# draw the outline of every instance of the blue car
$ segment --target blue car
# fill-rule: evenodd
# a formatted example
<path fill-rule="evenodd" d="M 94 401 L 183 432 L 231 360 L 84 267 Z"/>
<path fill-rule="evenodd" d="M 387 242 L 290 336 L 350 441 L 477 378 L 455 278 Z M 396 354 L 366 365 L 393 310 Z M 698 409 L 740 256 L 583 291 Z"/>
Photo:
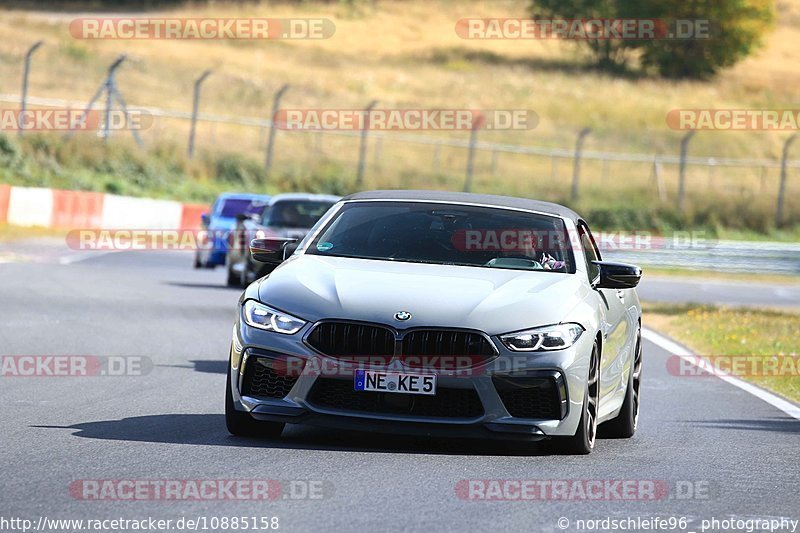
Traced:
<path fill-rule="evenodd" d="M 209 213 L 202 214 L 202 226 L 208 233 L 208 239 L 203 244 L 198 246 L 195 255 L 194 268 L 213 268 L 225 264 L 230 232 L 235 229 L 237 222 L 237 216 L 244 214 L 260 213 L 269 201 L 270 195 L 241 193 L 222 193 L 215 201 Z"/>

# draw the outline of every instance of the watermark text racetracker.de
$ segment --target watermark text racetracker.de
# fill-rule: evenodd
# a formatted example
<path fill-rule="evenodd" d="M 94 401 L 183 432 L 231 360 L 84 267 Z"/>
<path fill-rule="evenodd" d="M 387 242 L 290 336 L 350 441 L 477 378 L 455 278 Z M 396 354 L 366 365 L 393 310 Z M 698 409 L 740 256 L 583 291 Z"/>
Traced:
<path fill-rule="evenodd" d="M 800 109 L 709 109 L 674 109 L 667 112 L 666 120 L 667 126 L 674 130 L 715 131 L 796 131 L 800 130 Z"/>
<path fill-rule="evenodd" d="M 668 371 L 672 376 L 687 377 L 733 376 L 738 377 L 789 377 L 800 378 L 800 356 L 795 355 L 772 354 L 774 355 L 724 355 L 682 356 L 674 355 L 668 358 L 666 365 Z"/>
<path fill-rule="evenodd" d="M 462 479 L 455 484 L 455 494 L 461 500 L 483 502 L 590 501 L 616 502 L 637 501 L 686 500 L 710 500 L 713 494 L 711 484 L 706 480 L 624 479 Z"/>
<path fill-rule="evenodd" d="M 547 251 L 562 250 L 570 247 L 574 250 L 581 250 L 584 245 L 579 232 L 570 230 L 533 230 L 525 228 L 501 228 L 499 229 L 467 229 L 455 231 L 451 240 L 455 250 L 481 252 L 489 251 L 508 252 L 523 252 L 529 250 L 543 250 Z M 638 231 L 614 231 L 598 232 L 594 234 L 595 243 L 601 252 L 612 251 L 681 250 L 705 250 L 715 247 L 719 241 L 705 230 L 677 231 L 662 233 L 647 230 Z"/>
<path fill-rule="evenodd" d="M 186 251 L 205 250 L 222 241 L 227 245 L 240 244 L 246 247 L 252 239 L 281 236 L 266 228 L 255 230 L 216 230 L 194 229 L 134 229 L 75 229 L 68 232 L 66 242 L 68 248 L 78 251 Z"/>
<path fill-rule="evenodd" d="M 240 501 L 321 500 L 331 498 L 334 493 L 334 487 L 332 482 L 316 479 L 295 479 L 289 480 L 267 479 L 79 479 L 71 482 L 67 488 L 72 499 L 84 501 L 129 502 L 160 501 L 169 502 L 200 501 Z"/>
<path fill-rule="evenodd" d="M 492 40 L 544 40 L 551 39 L 574 40 L 673 40 L 710 39 L 714 31 L 710 20 L 704 19 L 674 19 L 600 18 L 549 19 L 541 18 L 461 18 L 455 25 L 456 34 L 463 39 Z"/>
<path fill-rule="evenodd" d="M 212 18 L 142 17 L 86 17 L 73 20 L 68 27 L 71 35 L 74 39 L 91 40 L 234 40 L 327 39 L 332 37 L 336 30 L 335 24 L 330 19 L 322 18 Z"/>
<path fill-rule="evenodd" d="M 125 130 L 145 130 L 153 125 L 153 115 L 146 111 L 137 109 L 119 110 L 81 110 L 69 108 L 48 108 L 46 109 L 0 109 L 0 131 L 61 131 L 65 132 L 74 131 L 78 132 L 108 130 L 120 131 Z"/>
<path fill-rule="evenodd" d="M 153 370 L 153 361 L 147 356 L 106 356 L 84 355 L 10 355 L 0 357 L 0 378 L 49 377 L 134 377 L 148 375 Z"/>
<path fill-rule="evenodd" d="M 323 131 L 362 130 L 389 131 L 466 131 L 474 129 L 497 130 L 532 130 L 538 125 L 539 117 L 535 111 L 527 109 L 390 109 L 361 109 L 305 108 L 303 109 L 283 109 L 278 111 L 273 118 L 276 127 L 286 130 Z"/>

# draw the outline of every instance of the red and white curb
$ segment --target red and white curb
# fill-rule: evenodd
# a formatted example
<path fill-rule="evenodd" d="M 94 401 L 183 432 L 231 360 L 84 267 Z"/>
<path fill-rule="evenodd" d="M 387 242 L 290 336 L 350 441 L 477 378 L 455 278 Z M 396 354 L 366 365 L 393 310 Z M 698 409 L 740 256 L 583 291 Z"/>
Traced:
<path fill-rule="evenodd" d="M 129 197 L 103 193 L 13 186 L 0 184 L 0 222 L 23 227 L 32 227 L 82 229 L 125 229 L 129 228 L 171 230 L 200 228 L 200 215 L 208 210 L 208 205 L 182 203 L 174 201 Z"/>

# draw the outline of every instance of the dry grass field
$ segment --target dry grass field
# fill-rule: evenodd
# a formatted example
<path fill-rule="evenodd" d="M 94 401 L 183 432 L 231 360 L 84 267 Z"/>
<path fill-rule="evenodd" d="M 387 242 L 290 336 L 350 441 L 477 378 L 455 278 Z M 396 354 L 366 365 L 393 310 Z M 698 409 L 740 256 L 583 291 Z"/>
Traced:
<path fill-rule="evenodd" d="M 496 0 L 476 1 L 420 0 L 375 2 L 355 8 L 312 0 L 300 3 L 265 2 L 243 6 L 214 5 L 147 14 L 162 17 L 326 17 L 336 24 L 335 36 L 326 40 L 236 41 L 77 40 L 69 34 L 69 22 L 82 14 L 15 10 L 0 11 L 0 93 L 18 94 L 23 53 L 31 43 L 42 38 L 46 44 L 34 56 L 30 94 L 86 102 L 101 82 L 108 64 L 122 52 L 130 56 L 118 75 L 119 86 L 130 104 L 190 111 L 193 79 L 207 67 L 215 70 L 204 86 L 201 110 L 205 113 L 268 119 L 274 91 L 287 82 L 291 86 L 282 103 L 285 108 L 360 108 L 376 98 L 382 108 L 534 109 L 541 120 L 532 131 L 481 131 L 481 142 L 570 149 L 580 128 L 593 128 L 584 146 L 595 151 L 676 154 L 682 133 L 668 129 L 665 118 L 669 110 L 679 108 L 797 108 L 800 79 L 800 0 L 778 1 L 776 26 L 758 52 L 709 82 L 669 81 L 634 73 L 617 77 L 589 68 L 589 59 L 577 43 L 558 41 L 462 40 L 453 29 L 460 17 L 525 16 L 527 1 Z M 461 188 L 467 159 L 465 149 L 403 142 L 396 133 L 371 143 L 366 186 Z M 475 190 L 564 199 L 572 172 L 571 160 L 481 151 L 476 160 Z M 688 173 L 690 199 L 699 205 L 720 202 L 725 209 L 737 210 L 745 204 L 764 213 L 774 208 L 778 169 L 695 166 Z M 355 172 L 358 137 L 279 131 L 276 143 L 275 172 L 288 175 L 344 173 L 346 182 Z M 649 163 L 584 161 L 582 182 L 587 194 L 611 190 L 633 195 L 634 203 L 658 203 Z M 701 132 L 691 141 L 691 156 L 779 159 L 786 132 Z M 197 131 L 200 150 L 238 152 L 261 163 L 267 132 L 258 128 L 201 122 Z M 142 135 L 149 147 L 171 143 L 184 147 L 189 124 L 185 120 L 160 119 Z M 663 173 L 667 202 L 673 202 L 677 185 L 677 166 L 665 165 Z M 800 179 L 792 178 L 788 195 L 790 212 L 800 211 Z M 466 132 L 416 132 L 430 139 L 467 138 Z M 280 179 L 270 185 L 281 188 Z"/>

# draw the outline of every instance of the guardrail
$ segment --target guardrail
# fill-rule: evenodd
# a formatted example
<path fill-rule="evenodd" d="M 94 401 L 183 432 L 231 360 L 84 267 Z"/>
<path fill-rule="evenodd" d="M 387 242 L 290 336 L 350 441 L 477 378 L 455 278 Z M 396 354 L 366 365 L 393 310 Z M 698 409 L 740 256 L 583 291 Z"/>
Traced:
<path fill-rule="evenodd" d="M 691 247 L 691 246 L 673 249 L 631 250 L 621 250 L 607 251 L 602 254 L 604 259 L 615 260 L 648 266 L 710 271 L 720 271 L 740 273 L 768 273 L 800 275 L 800 244 L 792 243 L 735 241 L 718 241 L 711 246 Z"/>

